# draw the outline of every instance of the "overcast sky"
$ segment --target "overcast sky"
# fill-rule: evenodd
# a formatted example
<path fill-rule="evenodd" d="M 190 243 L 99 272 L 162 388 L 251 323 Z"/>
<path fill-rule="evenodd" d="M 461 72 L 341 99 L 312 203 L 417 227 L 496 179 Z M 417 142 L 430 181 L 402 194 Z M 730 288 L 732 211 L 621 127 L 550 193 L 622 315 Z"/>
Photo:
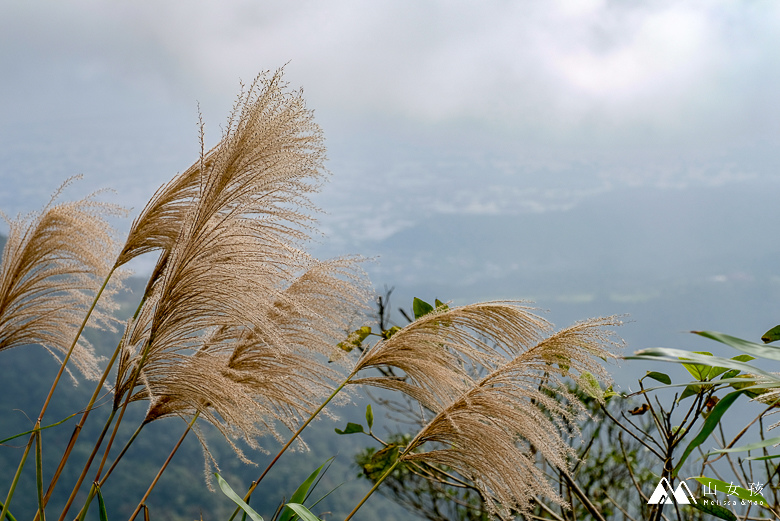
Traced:
<path fill-rule="evenodd" d="M 254 1 L 231 0 L 219 2 L 2 2 L 0 9 L 0 205 L 9 214 L 38 208 L 64 177 L 83 172 L 88 187 L 111 186 L 136 213 L 154 189 L 197 158 L 197 102 L 204 114 L 208 143 L 216 143 L 241 81 L 250 81 L 260 71 L 284 66 L 291 87 L 301 87 L 327 135 L 333 181 L 318 201 L 330 214 L 322 224 L 338 241 L 383 239 L 425 217 L 461 213 L 496 215 L 568 210 L 589 196 L 636 187 L 679 189 L 755 181 L 776 184 L 780 135 L 780 5 L 775 2 L 662 1 L 644 2 L 583 1 Z"/>

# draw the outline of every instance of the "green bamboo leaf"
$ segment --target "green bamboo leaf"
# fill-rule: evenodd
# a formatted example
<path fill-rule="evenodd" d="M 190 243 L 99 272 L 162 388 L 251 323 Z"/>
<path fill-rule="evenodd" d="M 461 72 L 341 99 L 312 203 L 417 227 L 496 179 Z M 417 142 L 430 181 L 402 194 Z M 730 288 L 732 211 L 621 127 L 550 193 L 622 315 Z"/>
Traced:
<path fill-rule="evenodd" d="M 780 382 L 778 376 L 741 361 L 715 356 L 700 355 L 695 353 L 679 349 L 665 348 L 649 348 L 635 352 L 634 355 L 626 357 L 627 360 L 641 360 L 664 361 L 679 363 L 688 362 L 692 361 L 704 365 L 723 367 L 731 369 L 737 369 L 741 371 L 755 375 L 761 375 L 774 382 Z"/>
<path fill-rule="evenodd" d="M 295 491 L 290 498 L 290 502 L 294 504 L 303 503 L 308 496 L 312 485 L 326 464 L 334 458 L 330 458 L 330 459 L 317 468 Z M 280 516 L 279 521 L 290 521 L 296 513 L 294 510 L 286 507 Z"/>
<path fill-rule="evenodd" d="M 108 521 L 108 518 L 105 504 L 100 487 L 96 482 L 94 485 L 96 489 L 96 493 L 98 498 L 99 510 L 99 517 L 100 521 Z"/>
<path fill-rule="evenodd" d="M 670 377 L 666 374 L 654 371 L 647 371 L 645 377 L 647 377 L 668 385 L 671 385 L 672 382 Z"/>
<path fill-rule="evenodd" d="M 374 418 L 371 406 L 370 404 L 367 404 L 366 413 L 366 419 L 368 428 L 371 430 L 373 426 Z"/>
<path fill-rule="evenodd" d="M 765 343 L 770 343 L 775 341 L 780 340 L 780 325 L 779 325 L 772 328 L 765 333 L 760 339 Z"/>
<path fill-rule="evenodd" d="M 337 428 L 335 430 L 336 433 L 341 435 L 345 434 L 360 433 L 365 433 L 364 429 L 362 425 L 350 422 L 349 422 L 343 431 Z"/>
<path fill-rule="evenodd" d="M 217 478 L 218 483 L 223 493 L 240 507 L 254 521 L 263 521 L 263 518 L 246 503 L 243 500 L 218 473 L 214 473 Z"/>
<path fill-rule="evenodd" d="M 742 391 L 735 391 L 723 397 L 715 406 L 707 417 L 701 430 L 697 436 L 690 442 L 674 469 L 672 473 L 672 477 L 676 476 L 689 455 L 693 450 L 704 442 L 715 429 L 723 415 L 734 402 L 742 393 Z"/>
<path fill-rule="evenodd" d="M 780 444 L 780 437 L 776 437 L 774 438 L 768 439 L 757 442 L 752 443 L 738 447 L 734 447 L 729 449 L 725 449 L 715 450 L 711 451 L 710 454 L 722 453 L 745 452 L 779 444 Z"/>
<path fill-rule="evenodd" d="M 780 349 L 776 346 L 771 346 L 759 344 L 718 332 L 702 331 L 692 331 L 692 333 L 723 343 L 744 352 L 759 358 L 763 358 L 780 361 Z"/>
<path fill-rule="evenodd" d="M 288 503 L 286 506 L 293 510 L 303 521 L 323 521 L 317 517 L 308 510 L 304 505 L 295 503 Z"/>
<path fill-rule="evenodd" d="M 766 501 L 760 493 L 754 493 L 753 491 L 737 486 L 732 483 L 728 483 L 715 479 L 702 476 L 692 478 L 708 488 L 713 492 L 718 492 L 737 497 L 742 500 L 754 502 L 766 507 Z"/>
<path fill-rule="evenodd" d="M 433 311 L 434 311 L 434 307 L 428 303 L 416 297 L 415 297 L 413 301 L 413 306 L 414 318 L 417 319 Z"/>
<path fill-rule="evenodd" d="M 773 459 L 780 458 L 780 454 L 775 454 L 777 455 L 771 455 L 756 457 L 748 457 L 743 459 L 746 460 L 754 460 L 758 461 L 763 460 L 769 460 Z"/>
<path fill-rule="evenodd" d="M 714 504 L 699 502 L 691 503 L 690 506 L 716 517 L 722 519 L 729 521 L 738 521 L 737 516 L 724 507 Z"/>

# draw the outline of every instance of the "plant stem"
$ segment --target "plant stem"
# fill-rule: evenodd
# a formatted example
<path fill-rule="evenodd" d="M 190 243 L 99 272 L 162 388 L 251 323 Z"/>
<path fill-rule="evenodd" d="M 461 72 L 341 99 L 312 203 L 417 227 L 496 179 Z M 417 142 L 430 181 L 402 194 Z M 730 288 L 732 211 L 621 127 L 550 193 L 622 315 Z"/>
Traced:
<path fill-rule="evenodd" d="M 87 474 L 97 452 L 112 422 L 116 409 L 113 409 L 107 420 L 79 477 L 72 491 L 60 516 L 59 520 L 63 521 L 79 490 Z M 47 495 L 49 495 L 50 491 L 47 491 Z M 57 471 L 61 471 L 59 467 Z"/>
<path fill-rule="evenodd" d="M 127 451 L 136 438 L 140 433 L 142 428 L 147 424 L 143 422 L 136 430 L 122 449 L 115 459 L 111 466 L 102 478 L 100 479 L 99 484 L 102 487 L 107 479 L 118 463 Z"/>
<path fill-rule="evenodd" d="M 133 521 L 143 507 L 147 499 L 158 481 L 182 443 L 192 428 L 199 415 L 197 411 L 186 429 L 162 466 L 134 511 L 129 518 L 129 521 Z M 106 477 L 109 476 L 107 472 Z"/>
<path fill-rule="evenodd" d="M 0 514 L 0 520 L 2 520 L 8 513 L 9 506 L 20 477 L 24 464 L 31 448 L 33 442 L 39 431 L 35 430 L 31 436 L 27 444 L 23 455 L 14 477 Z M 39 425 L 36 425 L 36 430 L 37 428 Z"/>
<path fill-rule="evenodd" d="M 66 355 L 62 362 L 59 370 L 53 382 L 40 413 L 37 422 L 39 427 L 43 416 L 49 404 L 55 390 L 75 347 L 99 299 L 107 285 L 117 266 L 113 266 L 104 280 L 84 318 Z"/>
<path fill-rule="evenodd" d="M 40 429 L 36 434 L 36 447 L 35 451 L 36 463 L 36 485 L 37 493 L 38 511 L 37 515 L 41 520 L 45 521 L 45 517 L 43 497 L 43 480 L 42 473 L 43 475 L 42 464 L 42 435 Z"/>
<path fill-rule="evenodd" d="M 257 486 L 274 465 L 281 456 L 308 425 L 324 408 L 349 382 L 355 373 L 353 372 L 342 382 L 320 406 L 318 409 L 313 412 L 310 416 L 299 428 L 282 448 L 279 452 L 269 464 L 257 480 L 252 483 L 243 499 L 247 503 L 248 503 L 252 493 Z M 228 521 L 232 521 L 238 513 L 241 508 L 236 508 Z"/>
<path fill-rule="evenodd" d="M 47 504 L 52 494 L 57 482 L 74 447 L 82 429 L 101 391 L 109 373 L 121 349 L 121 342 L 117 346 L 102 375 L 100 380 L 97 384 L 88 404 L 78 423 L 75 427 L 68 445 L 63 453 L 59 464 L 49 484 L 44 500 L 44 506 Z M 101 443 L 107 427 L 97 442 Z M 94 452 L 87 464 L 87 468 L 94 457 Z M 109 419 L 109 423 L 113 418 L 113 411 Z M 34 521 L 38 521 L 37 516 Z"/>
<path fill-rule="evenodd" d="M 15 488 L 35 437 L 40 434 L 40 428 L 43 417 L 53 396 L 55 390 L 64 371 L 66 366 L 91 315 L 117 266 L 111 268 L 94 298 L 84 318 L 66 355 L 61 363 L 59 370 L 53 381 L 49 391 L 45 399 L 24 453 L 23 457 L 18 467 L 10 490 L 6 499 L 5 505 L 0 513 L 0 521 L 6 513 Z"/>
<path fill-rule="evenodd" d="M 344 521 L 351 519 L 358 510 L 376 490 L 379 486 L 390 474 L 401 461 L 401 457 L 406 454 L 405 450 L 396 460 L 375 483 L 373 487 L 369 491 L 347 516 Z"/>
<path fill-rule="evenodd" d="M 8 511 L 4 514 L 8 521 L 16 521 L 16 518 Z M 0 504 L 0 508 L 4 508 L 4 505 L 1 501 Z M 0 518 L 0 521 L 2 521 L 3 518 Z"/>

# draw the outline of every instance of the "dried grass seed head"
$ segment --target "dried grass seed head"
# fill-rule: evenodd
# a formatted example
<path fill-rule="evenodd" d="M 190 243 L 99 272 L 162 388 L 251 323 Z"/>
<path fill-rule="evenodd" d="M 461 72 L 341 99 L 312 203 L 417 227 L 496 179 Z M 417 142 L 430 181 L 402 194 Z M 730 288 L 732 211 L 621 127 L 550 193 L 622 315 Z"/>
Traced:
<path fill-rule="evenodd" d="M 40 344 L 58 359 L 67 352 L 99 288 L 110 271 L 117 248 L 113 230 L 105 218 L 111 215 L 124 215 L 123 210 L 116 205 L 95 201 L 95 194 L 75 202 L 55 202 L 63 189 L 76 178 L 71 178 L 63 184 L 43 210 L 12 221 L 0 213 L 10 227 L 0 269 L 0 350 L 28 344 Z M 116 307 L 111 297 L 121 286 L 122 273 L 116 273 L 93 313 L 88 326 L 113 328 L 112 312 Z M 78 369 L 88 378 L 95 378 L 98 372 L 92 348 L 82 338 L 74 349 L 72 357 Z"/>
<path fill-rule="evenodd" d="M 511 519 L 516 511 L 524 512 L 530 509 L 532 498 L 542 495 L 562 505 L 565 501 L 557 495 L 535 463 L 533 453 L 539 453 L 544 459 L 563 472 L 568 472 L 569 464 L 575 453 L 562 437 L 561 428 L 572 425 L 580 410 L 567 407 L 549 392 L 554 391 L 564 395 L 566 403 L 576 402 L 576 397 L 557 384 L 565 378 L 582 376 L 586 373 L 607 376 L 600 363 L 616 357 L 615 351 L 620 345 L 606 328 L 621 324 L 614 316 L 581 322 L 560 331 L 521 352 L 502 366 L 492 371 L 435 416 L 410 443 L 402 459 L 449 466 L 470 479 L 478 486 L 490 510 L 503 519 Z M 434 443 L 434 449 L 426 452 L 414 452 L 426 443 Z"/>
<path fill-rule="evenodd" d="M 374 367 L 390 366 L 403 371 L 405 379 L 377 377 L 354 379 L 351 383 L 372 385 L 404 392 L 430 409 L 437 412 L 472 386 L 478 376 L 504 363 L 506 357 L 525 349 L 539 341 L 550 327 L 549 323 L 535 314 L 523 302 L 507 301 L 492 301 L 439 310 L 424 316 L 409 324 L 365 353 L 356 364 L 354 372 Z"/>

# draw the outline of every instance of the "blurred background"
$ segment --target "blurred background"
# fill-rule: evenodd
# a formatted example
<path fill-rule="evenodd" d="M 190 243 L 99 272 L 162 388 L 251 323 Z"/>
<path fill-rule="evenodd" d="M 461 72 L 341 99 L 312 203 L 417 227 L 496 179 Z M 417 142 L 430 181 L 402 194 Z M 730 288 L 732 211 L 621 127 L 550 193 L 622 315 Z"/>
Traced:
<path fill-rule="evenodd" d="M 780 5 L 770 2 L 708 2 L 516 1 L 273 1 L 227 0 L 220 2 L 2 2 L 0 12 L 0 207 L 9 217 L 41 208 L 66 177 L 84 174 L 66 193 L 79 197 L 103 187 L 115 190 L 103 198 L 131 208 L 130 218 L 116 224 L 123 234 L 155 189 L 199 158 L 198 113 L 204 114 L 207 148 L 217 143 L 239 88 L 262 71 L 283 67 L 291 88 L 300 88 L 326 134 L 331 180 L 314 200 L 323 210 L 315 253 L 322 257 L 358 253 L 374 259 L 367 267 L 378 294 L 395 287 L 390 306 L 409 308 L 413 297 L 464 303 L 496 298 L 531 299 L 558 326 L 601 314 L 629 314 L 621 333 L 629 352 L 654 345 L 735 354 L 687 333 L 691 329 L 717 330 L 754 340 L 780 321 L 780 243 L 777 239 L 780 148 Z M 614 371 L 618 385 L 627 390 L 650 368 L 646 362 L 623 362 Z M 147 258 L 133 266 L 141 276 L 156 259 Z"/>

